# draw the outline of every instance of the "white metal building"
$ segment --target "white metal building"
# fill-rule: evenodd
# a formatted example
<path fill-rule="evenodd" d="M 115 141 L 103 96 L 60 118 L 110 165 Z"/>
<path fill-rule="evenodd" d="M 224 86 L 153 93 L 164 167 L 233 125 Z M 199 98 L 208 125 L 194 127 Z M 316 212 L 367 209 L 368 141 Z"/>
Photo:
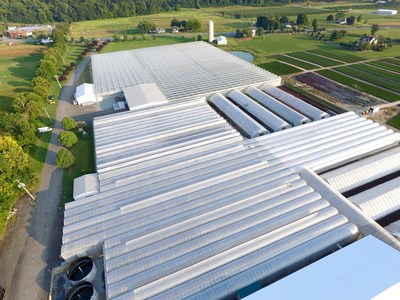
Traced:
<path fill-rule="evenodd" d="M 92 195 L 100 193 L 99 192 L 99 181 L 97 172 L 92 174 L 87 174 L 74 179 L 73 190 L 73 196 L 74 200 L 79 200 Z"/>
<path fill-rule="evenodd" d="M 137 110 L 157 106 L 163 105 L 169 102 L 159 89 L 156 84 L 152 83 L 145 83 L 123 88 L 123 91 L 129 110 Z"/>
<path fill-rule="evenodd" d="M 400 177 L 396 177 L 398 178 L 393 179 L 377 186 L 366 190 L 349 198 L 350 201 L 352 202 L 373 219 L 377 220 L 386 216 L 400 209 Z"/>
<path fill-rule="evenodd" d="M 97 100 L 94 89 L 94 84 L 84 83 L 76 87 L 75 98 L 78 104 L 83 106 L 87 105 L 91 105 L 98 101 Z"/>
<path fill-rule="evenodd" d="M 134 50 L 100 54 L 91 57 L 92 75 L 96 95 L 103 96 L 121 94 L 124 87 L 146 83 L 155 83 L 169 101 L 179 101 L 196 96 L 208 96 L 215 92 L 229 90 L 235 88 L 246 87 L 250 85 L 260 85 L 267 82 L 273 85 L 280 85 L 280 77 L 258 67 L 205 42 L 194 42 L 181 44 L 161 46 Z"/>
<path fill-rule="evenodd" d="M 397 10 L 380 9 L 379 9 L 376 12 L 376 14 L 389 15 L 395 15 L 397 14 Z"/>
<path fill-rule="evenodd" d="M 215 39 L 215 40 L 218 46 L 219 45 L 227 45 L 228 43 L 227 38 L 224 36 L 217 36 Z"/>
<path fill-rule="evenodd" d="M 322 174 L 321 177 L 327 181 L 333 188 L 342 193 L 353 189 L 395 172 L 400 171 L 400 147 L 397 147 L 347 165 L 329 172 Z"/>
<path fill-rule="evenodd" d="M 324 258 L 245 298 L 247 300 L 283 299 L 298 300 L 335 300 L 339 299 L 344 300 L 364 299 L 383 300 L 390 300 L 397 299 L 400 294 L 400 274 L 398 271 L 400 267 L 400 252 L 387 245 L 381 241 L 372 236 L 368 236 Z"/>

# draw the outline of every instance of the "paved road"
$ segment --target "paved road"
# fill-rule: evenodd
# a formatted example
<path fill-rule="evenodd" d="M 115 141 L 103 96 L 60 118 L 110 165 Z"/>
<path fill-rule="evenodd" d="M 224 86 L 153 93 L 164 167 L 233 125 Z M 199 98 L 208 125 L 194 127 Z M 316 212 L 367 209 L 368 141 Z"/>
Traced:
<path fill-rule="evenodd" d="M 77 120 L 91 121 L 94 115 L 108 114 L 112 111 L 99 111 L 98 105 L 85 108 L 71 105 L 72 96 L 81 74 L 89 61 L 89 56 L 80 63 L 71 77 L 62 90 L 53 127 L 53 132 L 49 146 L 44 168 L 41 175 L 40 187 L 36 195 L 36 204 L 31 206 L 27 198 L 20 199 L 16 206 L 18 210 L 17 216 L 11 226 L 8 226 L 6 236 L 0 244 L 0 285 L 6 290 L 5 299 L 13 300 L 36 299 L 47 299 L 50 286 L 51 269 L 57 266 L 61 263 L 59 258 L 61 241 L 63 212 L 59 205 L 62 193 L 62 182 L 63 170 L 54 166 L 56 154 L 61 148 L 56 141 L 62 127 L 61 121 L 66 115 L 73 116 Z"/>

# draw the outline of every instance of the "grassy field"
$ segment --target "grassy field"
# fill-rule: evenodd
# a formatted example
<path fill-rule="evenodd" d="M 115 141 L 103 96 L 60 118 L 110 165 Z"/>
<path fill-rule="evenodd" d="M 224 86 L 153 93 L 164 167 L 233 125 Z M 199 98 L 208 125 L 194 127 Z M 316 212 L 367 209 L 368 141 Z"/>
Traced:
<path fill-rule="evenodd" d="M 72 151 L 75 156 L 75 164 L 71 167 L 64 170 L 62 186 L 63 186 L 63 192 L 62 205 L 73 200 L 73 180 L 76 178 L 85 174 L 94 173 L 95 171 L 94 157 L 93 153 L 94 153 L 93 131 L 90 126 L 85 129 L 88 133 L 90 137 L 86 138 L 79 137 L 78 143 L 73 147 Z"/>
<path fill-rule="evenodd" d="M 144 40 L 142 36 L 137 36 L 136 40 L 133 40 L 133 36 L 129 37 L 128 41 L 120 42 L 114 42 L 110 43 L 103 49 L 101 53 L 113 52 L 117 51 L 130 50 L 149 47 L 167 45 L 180 43 L 191 42 L 194 40 L 188 37 L 183 37 L 180 34 L 172 36 L 154 36 L 155 38 L 154 40 L 151 35 L 146 37 Z"/>
<path fill-rule="evenodd" d="M 383 61 L 372 61 L 367 63 L 370 65 L 376 66 L 378 67 L 393 71 L 398 72 L 400 73 L 400 68 L 396 65 L 391 64 L 382 60 Z"/>
<path fill-rule="evenodd" d="M 290 57 L 278 54 L 279 55 L 274 55 L 270 57 L 273 58 L 277 60 L 289 63 L 304 69 L 307 70 L 315 69 L 319 68 L 319 66 L 309 63 L 303 61 Z"/>
<path fill-rule="evenodd" d="M 380 69 L 366 64 L 356 64 L 351 67 L 365 72 L 366 72 L 377 75 L 378 76 L 382 76 L 383 78 L 387 78 L 398 82 L 399 86 L 400 84 L 400 73 L 398 74 L 390 72 L 388 72 L 385 70 Z"/>
<path fill-rule="evenodd" d="M 8 44 L 0 44 L 0 111 L 12 111 L 12 101 L 16 95 L 21 92 L 25 92 L 30 90 L 31 82 L 35 71 L 41 57 L 41 52 L 47 48 L 40 46 L 25 45 L 19 44 L 10 47 Z"/>
<path fill-rule="evenodd" d="M 276 61 L 272 61 L 270 62 L 257 65 L 262 68 L 280 76 L 281 75 L 285 75 L 295 73 L 303 71 L 302 70 L 283 63 Z"/>
<path fill-rule="evenodd" d="M 340 65 L 341 63 L 337 61 L 332 60 L 328 58 L 325 58 L 305 52 L 294 52 L 290 53 L 287 53 L 287 55 L 304 60 L 308 62 L 316 64 L 325 67 Z"/>
<path fill-rule="evenodd" d="M 331 46 L 321 45 L 321 47 L 317 49 L 315 49 L 309 50 L 309 52 L 317 54 L 331 58 L 345 62 L 349 63 L 354 62 L 366 60 L 364 58 L 354 55 L 354 51 L 344 49 L 340 48 L 336 48 Z"/>
<path fill-rule="evenodd" d="M 388 122 L 388 124 L 398 129 L 400 129 L 400 113 L 398 114 Z"/>
<path fill-rule="evenodd" d="M 340 72 L 351 76 L 368 82 L 391 90 L 396 92 L 400 92 L 400 86 L 399 82 L 386 79 L 387 78 L 382 78 L 381 76 L 370 73 L 364 72 L 360 72 L 359 70 L 349 66 L 344 66 L 346 67 L 339 67 L 334 69 Z"/>
<path fill-rule="evenodd" d="M 328 78 L 338 82 L 342 84 L 362 91 L 387 101 L 392 102 L 400 100 L 400 96 L 390 92 L 368 84 L 359 81 L 340 74 L 335 72 L 331 70 L 322 70 L 315 72 Z"/>

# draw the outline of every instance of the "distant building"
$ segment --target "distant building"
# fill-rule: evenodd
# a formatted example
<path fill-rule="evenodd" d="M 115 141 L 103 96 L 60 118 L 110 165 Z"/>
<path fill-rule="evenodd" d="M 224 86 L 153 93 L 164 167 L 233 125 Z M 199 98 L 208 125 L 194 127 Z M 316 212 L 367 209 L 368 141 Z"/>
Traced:
<path fill-rule="evenodd" d="M 172 26 L 171 28 L 171 32 L 174 33 L 178 33 L 179 31 L 179 27 L 177 26 Z"/>
<path fill-rule="evenodd" d="M 39 42 L 42 44 L 54 43 L 52 42 L 54 41 L 50 38 L 48 37 L 46 38 L 41 38 L 43 39 Z"/>
<path fill-rule="evenodd" d="M 373 45 L 375 45 L 378 41 L 378 39 L 374 36 L 367 36 L 360 38 L 356 43 L 356 47 L 359 47 L 361 44 L 366 43 Z"/>
<path fill-rule="evenodd" d="M 32 32 L 28 32 L 25 30 L 18 28 L 14 29 L 16 30 L 9 30 L 7 33 L 8 36 L 13 39 L 20 38 L 25 38 L 32 35 Z"/>
<path fill-rule="evenodd" d="M 76 88 L 75 98 L 78 104 L 83 106 L 90 105 L 94 104 L 97 100 L 94 90 L 94 85 L 92 84 L 87 83 L 83 83 Z"/>
<path fill-rule="evenodd" d="M 225 36 L 219 36 L 215 38 L 217 45 L 226 45 L 228 44 L 227 40 Z"/>
<path fill-rule="evenodd" d="M 376 12 L 376 14 L 389 15 L 395 15 L 397 14 L 397 10 L 380 9 L 379 9 Z"/>
<path fill-rule="evenodd" d="M 347 23 L 347 19 L 345 18 L 340 20 L 339 20 L 335 23 L 342 24 L 346 24 Z"/>

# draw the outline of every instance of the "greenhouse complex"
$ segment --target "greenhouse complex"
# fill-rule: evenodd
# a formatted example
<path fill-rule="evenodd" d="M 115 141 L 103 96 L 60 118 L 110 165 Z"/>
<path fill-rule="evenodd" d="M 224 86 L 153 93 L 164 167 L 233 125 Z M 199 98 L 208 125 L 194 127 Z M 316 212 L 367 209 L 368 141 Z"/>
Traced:
<path fill-rule="evenodd" d="M 400 200 L 400 134 L 351 112 L 336 114 L 313 106 L 279 88 L 281 78 L 204 42 L 190 43 L 95 55 L 92 59 L 92 74 L 95 93 L 98 99 L 125 95 L 130 110 L 96 118 L 93 122 L 95 149 L 96 173 L 89 176 L 98 183 L 80 187 L 79 197 L 65 206 L 61 256 L 68 264 L 87 256 L 96 261 L 100 283 L 90 290 L 100 299 L 280 299 L 371 299 L 400 293 L 400 275 L 399 270 L 400 242 L 387 225 L 399 220 Z"/>

